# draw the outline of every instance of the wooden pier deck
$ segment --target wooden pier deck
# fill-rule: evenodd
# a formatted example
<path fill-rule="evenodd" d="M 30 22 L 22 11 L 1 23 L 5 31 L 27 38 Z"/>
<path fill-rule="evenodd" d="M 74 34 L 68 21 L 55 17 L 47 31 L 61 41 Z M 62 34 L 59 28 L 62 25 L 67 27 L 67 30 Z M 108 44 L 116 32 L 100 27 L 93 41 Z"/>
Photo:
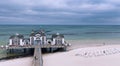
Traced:
<path fill-rule="evenodd" d="M 33 66 L 43 66 L 43 60 L 41 50 L 41 46 L 35 46 L 34 54 L 33 59 Z"/>

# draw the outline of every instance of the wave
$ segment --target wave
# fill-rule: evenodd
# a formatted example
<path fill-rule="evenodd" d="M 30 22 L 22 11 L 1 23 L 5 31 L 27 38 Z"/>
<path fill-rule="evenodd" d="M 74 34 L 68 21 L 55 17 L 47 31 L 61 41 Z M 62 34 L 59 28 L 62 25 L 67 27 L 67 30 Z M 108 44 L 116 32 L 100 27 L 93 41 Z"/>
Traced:
<path fill-rule="evenodd" d="M 0 34 L 0 36 L 10 36 L 15 34 Z M 28 34 L 22 34 L 22 35 L 26 36 L 24 35 L 30 35 Z"/>
<path fill-rule="evenodd" d="M 120 34 L 120 32 L 86 32 L 82 33 L 62 33 L 60 34 L 67 35 L 75 35 L 88 34 Z M 0 34 L 0 36 L 10 36 L 15 34 Z M 54 33 L 48 33 L 45 35 L 52 35 L 56 33 Z M 21 35 L 27 36 L 31 35 L 29 34 L 23 34 Z"/>
<path fill-rule="evenodd" d="M 60 34 L 67 35 L 79 35 L 76 33 L 68 33 L 70 34 L 66 33 L 62 33 Z M 49 33 L 51 34 L 46 34 L 49 35 L 53 35 L 55 33 Z"/>
<path fill-rule="evenodd" d="M 99 34 L 104 33 L 120 33 L 120 32 L 85 32 L 85 34 L 98 34 L 101 33 Z"/>
<path fill-rule="evenodd" d="M 0 34 L 0 36 L 9 36 L 11 34 Z"/>

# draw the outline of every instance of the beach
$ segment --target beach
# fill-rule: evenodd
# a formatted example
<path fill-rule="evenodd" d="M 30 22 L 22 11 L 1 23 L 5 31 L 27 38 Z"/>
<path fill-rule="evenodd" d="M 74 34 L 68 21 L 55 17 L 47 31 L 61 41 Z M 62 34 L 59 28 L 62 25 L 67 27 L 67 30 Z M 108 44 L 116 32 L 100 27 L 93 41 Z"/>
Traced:
<path fill-rule="evenodd" d="M 25 58 L 20 58 L 9 60 L 5 61 L 7 60 L 0 61 L 0 66 L 32 66 L 32 57 L 27 57 Z"/>
<path fill-rule="evenodd" d="M 93 40 L 68 40 L 69 43 L 71 43 L 71 47 L 69 47 L 67 51 L 63 52 L 59 52 L 46 54 L 43 54 L 43 62 L 44 60 L 43 65 L 46 66 L 118 66 L 120 65 L 119 60 L 120 62 L 120 48 L 119 41 L 117 40 L 95 40 L 97 41 Z M 0 66 L 20 66 L 18 65 L 23 66 L 32 66 L 32 62 L 33 58 L 31 57 L 27 57 L 25 58 L 21 58 L 10 60 L 1 61 L 0 64 Z"/>
<path fill-rule="evenodd" d="M 82 56 L 79 54 L 81 49 L 76 49 L 77 50 L 72 50 L 68 52 L 59 53 L 55 54 L 51 54 L 43 57 L 45 62 L 44 65 L 45 66 L 50 66 L 48 65 L 53 66 L 119 66 L 120 65 L 119 60 L 120 62 L 120 55 L 119 51 L 118 54 L 116 51 L 116 54 L 112 53 L 114 54 L 110 53 L 112 54 L 105 54 L 101 55 L 100 53 L 100 55 L 95 52 L 96 53 L 96 55 L 90 56 L 89 57 L 84 55 Z M 93 49 L 94 48 L 94 52 L 95 50 L 99 51 L 110 48 L 120 48 L 120 45 L 110 45 L 106 46 L 96 47 L 81 48 L 83 49 L 87 49 L 88 51 L 85 52 L 89 52 L 90 49 Z M 113 52 L 112 50 L 111 52 Z"/>

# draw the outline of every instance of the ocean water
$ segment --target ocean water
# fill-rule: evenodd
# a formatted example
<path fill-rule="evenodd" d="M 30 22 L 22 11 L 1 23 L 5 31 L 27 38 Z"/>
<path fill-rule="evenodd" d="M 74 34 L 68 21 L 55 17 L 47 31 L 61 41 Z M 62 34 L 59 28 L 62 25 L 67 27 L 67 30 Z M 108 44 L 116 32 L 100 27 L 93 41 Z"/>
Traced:
<path fill-rule="evenodd" d="M 58 32 L 59 33 L 64 34 L 66 40 L 83 40 L 88 39 L 86 40 L 93 39 L 120 39 L 120 25 L 0 25 L 0 45 L 3 45 L 8 44 L 9 37 L 12 35 L 17 33 L 22 34 L 26 37 L 29 37 L 29 33 L 30 34 L 32 30 L 37 30 L 44 29 L 46 33 L 48 36 L 49 37 L 53 34 Z M 5 55 L 5 51 L 0 51 L 0 57 Z"/>
<path fill-rule="evenodd" d="M 0 45 L 8 44 L 9 37 L 12 35 L 17 33 L 22 34 L 26 37 L 28 37 L 32 30 L 38 30 L 43 29 L 46 31 L 46 35 L 47 33 L 49 38 L 50 36 L 51 35 L 58 32 L 59 33 L 64 34 L 66 40 L 77 40 L 92 39 L 120 39 L 120 25 L 0 25 Z"/>

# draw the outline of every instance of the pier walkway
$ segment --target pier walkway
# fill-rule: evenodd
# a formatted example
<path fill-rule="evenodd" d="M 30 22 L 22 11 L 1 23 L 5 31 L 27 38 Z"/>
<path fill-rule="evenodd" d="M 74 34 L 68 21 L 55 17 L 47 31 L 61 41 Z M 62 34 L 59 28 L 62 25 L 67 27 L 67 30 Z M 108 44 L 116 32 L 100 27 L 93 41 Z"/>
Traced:
<path fill-rule="evenodd" d="M 41 46 L 35 46 L 34 54 L 33 59 L 33 66 L 43 66 L 43 60 L 41 50 Z"/>

